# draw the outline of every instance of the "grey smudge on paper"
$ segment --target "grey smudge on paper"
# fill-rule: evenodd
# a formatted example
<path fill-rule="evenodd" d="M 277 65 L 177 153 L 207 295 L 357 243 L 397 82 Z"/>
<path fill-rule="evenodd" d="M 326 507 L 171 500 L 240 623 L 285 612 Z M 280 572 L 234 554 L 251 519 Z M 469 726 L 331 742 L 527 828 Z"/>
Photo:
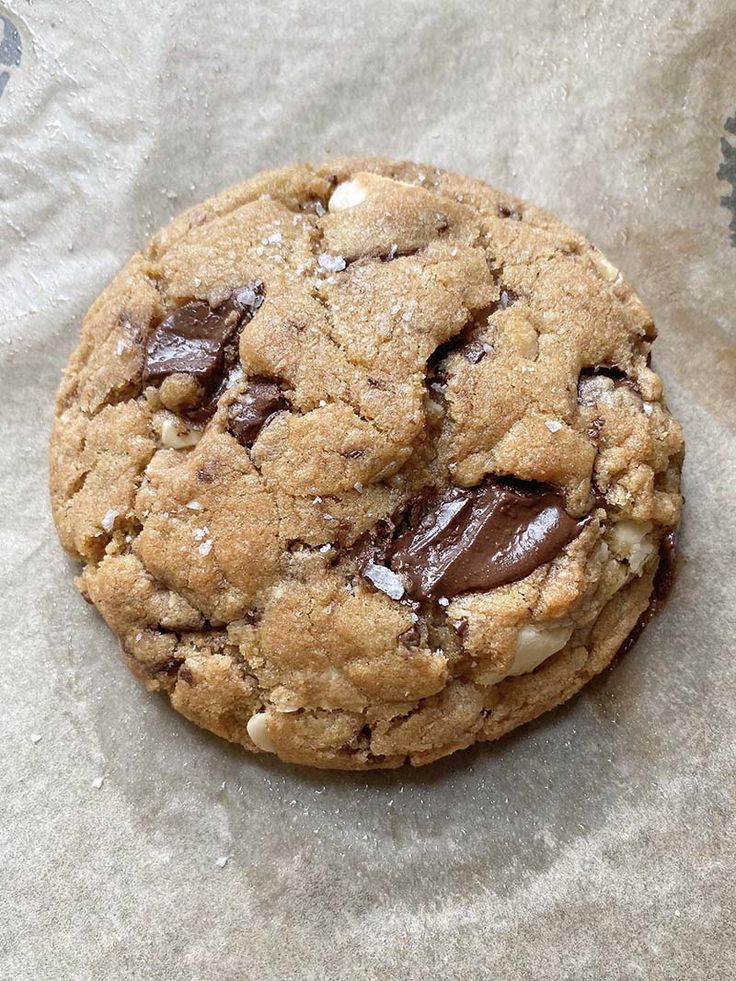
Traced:
<path fill-rule="evenodd" d="M 5 69 L 0 71 L 0 95 L 1 97 L 10 77 L 10 72 L 4 68 L 19 66 L 21 62 L 22 46 L 20 34 L 15 26 L 7 16 L 0 14 L 0 27 L 2 31 L 2 36 L 0 40 L 0 68 Z"/>
<path fill-rule="evenodd" d="M 719 179 L 727 181 L 731 184 L 731 193 L 721 197 L 721 204 L 731 212 L 731 219 L 730 224 L 732 245 L 736 246 L 736 141 L 732 141 L 727 137 L 721 137 L 721 148 L 723 160 L 717 174 Z M 736 114 L 728 119 L 725 124 L 725 132 L 736 136 Z"/>

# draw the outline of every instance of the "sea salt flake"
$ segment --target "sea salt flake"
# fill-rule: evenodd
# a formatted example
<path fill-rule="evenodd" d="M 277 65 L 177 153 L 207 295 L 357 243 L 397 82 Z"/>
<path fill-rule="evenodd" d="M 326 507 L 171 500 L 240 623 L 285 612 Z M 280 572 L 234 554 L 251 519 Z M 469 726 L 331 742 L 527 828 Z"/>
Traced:
<path fill-rule="evenodd" d="M 280 244 L 284 238 L 280 232 L 276 232 L 269 236 L 266 240 L 266 244 Z"/>
<path fill-rule="evenodd" d="M 41 741 L 42 737 L 41 735 L 36 733 L 32 733 L 30 736 L 30 739 L 33 744 L 36 744 Z"/>
<path fill-rule="evenodd" d="M 353 484 L 354 488 L 358 493 L 362 493 L 364 489 L 364 486 L 362 482 L 358 481 L 357 481 Z"/>
<path fill-rule="evenodd" d="M 338 272 L 344 270 L 346 267 L 346 262 L 344 258 L 340 256 L 334 256 L 327 253 L 320 253 L 318 257 L 319 266 L 329 272 Z"/>
<path fill-rule="evenodd" d="M 111 532 L 114 524 L 115 519 L 120 513 L 115 509 L 109 509 L 102 518 L 101 523 L 102 528 L 107 532 Z"/>
<path fill-rule="evenodd" d="M 207 539 L 198 546 L 198 550 L 201 555 L 204 556 L 208 555 L 212 548 L 213 544 L 212 540 Z"/>
<path fill-rule="evenodd" d="M 395 600 L 400 600 L 404 594 L 404 587 L 401 578 L 391 570 L 386 567 L 374 563 L 370 563 L 365 567 L 364 575 L 376 588 Z"/>
<path fill-rule="evenodd" d="M 104 781 L 104 777 L 96 777 L 92 782 L 92 786 L 96 789 L 101 789 L 103 785 Z"/>
<path fill-rule="evenodd" d="M 202 510 L 202 504 L 196 500 L 190 500 L 186 505 L 187 508 L 193 510 Z"/>
<path fill-rule="evenodd" d="M 209 529 L 205 526 L 201 528 L 194 528 L 193 533 L 194 538 L 198 541 L 202 541 L 206 536 Z"/>
<path fill-rule="evenodd" d="M 448 607 L 450 602 L 448 598 L 446 597 L 439 597 L 438 602 L 439 605 L 443 607 Z"/>
<path fill-rule="evenodd" d="M 546 420 L 545 423 L 546 428 L 551 432 L 556 432 L 560 431 L 563 427 L 562 423 L 556 420 Z"/>
<path fill-rule="evenodd" d="M 652 415 L 653 409 L 653 405 L 648 402 L 643 402 L 642 406 L 644 413 L 648 415 Z"/>
<path fill-rule="evenodd" d="M 227 864 L 230 856 L 221 856 L 216 860 L 216 864 L 220 869 L 224 868 Z"/>
<path fill-rule="evenodd" d="M 329 552 L 331 550 L 332 546 L 331 544 L 327 543 L 319 548 L 319 551 L 324 554 L 325 553 Z"/>

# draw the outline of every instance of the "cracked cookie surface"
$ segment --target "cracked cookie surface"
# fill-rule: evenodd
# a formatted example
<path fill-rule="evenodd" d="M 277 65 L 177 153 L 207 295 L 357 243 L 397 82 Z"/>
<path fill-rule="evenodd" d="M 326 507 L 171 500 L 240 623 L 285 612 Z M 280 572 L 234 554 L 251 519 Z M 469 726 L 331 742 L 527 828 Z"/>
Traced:
<path fill-rule="evenodd" d="M 568 698 L 609 663 L 650 605 L 660 557 L 679 520 L 683 435 L 663 403 L 661 381 L 649 365 L 655 326 L 641 301 L 600 251 L 546 213 L 471 179 L 426 167 L 375 158 L 352 158 L 264 173 L 181 214 L 130 261 L 91 308 L 60 387 L 51 444 L 51 499 L 63 547 L 84 564 L 77 584 L 119 637 L 127 665 L 149 688 L 165 690 L 175 708 L 192 721 L 249 749 L 314 766 L 355 769 L 427 763 L 477 741 L 496 738 Z"/>

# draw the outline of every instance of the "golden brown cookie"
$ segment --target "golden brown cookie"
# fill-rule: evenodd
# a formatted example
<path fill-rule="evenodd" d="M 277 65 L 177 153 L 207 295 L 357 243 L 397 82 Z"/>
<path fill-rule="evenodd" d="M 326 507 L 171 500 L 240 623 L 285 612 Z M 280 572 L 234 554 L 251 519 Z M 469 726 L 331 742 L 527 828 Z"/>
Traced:
<path fill-rule="evenodd" d="M 655 325 L 640 300 L 602 253 L 549 215 L 477 181 L 413 164 L 364 157 L 261 174 L 180 215 L 131 260 L 89 311 L 60 388 L 51 445 L 51 497 L 61 543 L 84 566 L 78 583 L 120 639 L 127 663 L 149 688 L 166 690 L 175 708 L 194 722 L 249 749 L 316 766 L 352 769 L 423 764 L 480 740 L 494 739 L 568 698 L 610 662 L 650 604 L 661 553 L 679 520 L 683 435 L 663 403 L 661 380 L 648 365 Z"/>

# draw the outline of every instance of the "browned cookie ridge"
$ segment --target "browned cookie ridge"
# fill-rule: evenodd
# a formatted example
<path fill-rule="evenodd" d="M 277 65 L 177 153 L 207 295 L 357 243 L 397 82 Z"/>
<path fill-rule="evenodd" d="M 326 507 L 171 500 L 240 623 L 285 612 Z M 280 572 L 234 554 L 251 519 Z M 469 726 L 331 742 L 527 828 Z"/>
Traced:
<path fill-rule="evenodd" d="M 78 583 L 120 638 L 126 662 L 150 688 L 164 690 L 188 719 L 246 747 L 314 766 L 355 769 L 425 763 L 479 740 L 493 739 L 569 697 L 609 663 L 649 604 L 660 556 L 679 520 L 682 434 L 663 402 L 660 379 L 649 365 L 654 323 L 630 286 L 595 247 L 542 211 L 465 177 L 405 162 L 353 158 L 261 174 L 180 215 L 131 260 L 89 311 L 59 391 L 51 449 L 51 498 L 62 544 L 84 565 Z"/>

